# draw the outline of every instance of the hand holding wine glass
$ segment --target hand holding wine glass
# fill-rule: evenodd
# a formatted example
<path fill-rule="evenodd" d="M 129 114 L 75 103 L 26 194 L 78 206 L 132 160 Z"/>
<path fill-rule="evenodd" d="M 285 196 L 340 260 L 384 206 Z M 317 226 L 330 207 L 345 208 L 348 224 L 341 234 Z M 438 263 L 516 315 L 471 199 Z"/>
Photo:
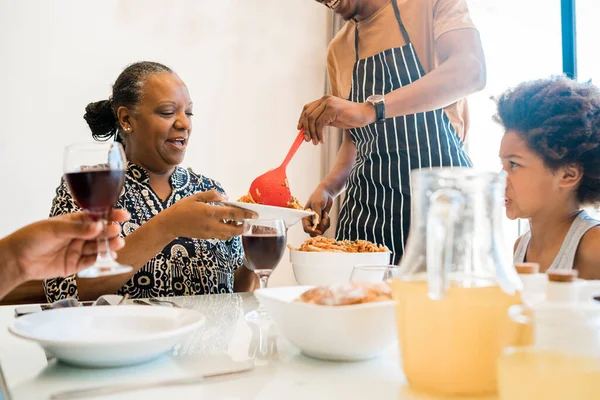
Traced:
<path fill-rule="evenodd" d="M 92 220 L 102 222 L 106 227 L 108 215 L 118 200 L 124 185 L 126 160 L 122 146 L 116 142 L 111 143 L 88 143 L 71 145 L 66 148 L 64 158 L 64 166 L 65 180 L 74 199 Z M 78 277 L 87 278 L 125 273 L 131 271 L 133 267 L 118 264 L 112 256 L 106 234 L 97 239 L 98 250 L 96 262 L 90 267 L 78 273 Z"/>

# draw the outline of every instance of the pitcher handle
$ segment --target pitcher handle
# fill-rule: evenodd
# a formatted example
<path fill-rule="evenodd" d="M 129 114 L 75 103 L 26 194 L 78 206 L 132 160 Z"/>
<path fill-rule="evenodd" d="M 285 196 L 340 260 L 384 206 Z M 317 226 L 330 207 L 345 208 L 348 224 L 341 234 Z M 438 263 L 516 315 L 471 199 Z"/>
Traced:
<path fill-rule="evenodd" d="M 533 315 L 530 309 L 522 305 L 513 305 L 508 308 L 508 313 L 509 319 L 505 327 L 505 345 L 511 347 L 518 347 L 531 346 L 533 343 L 533 337 L 534 333 L 533 328 Z"/>
<path fill-rule="evenodd" d="M 436 300 L 443 299 L 446 295 L 449 288 L 449 275 L 453 260 L 453 244 L 455 225 L 459 215 L 460 208 L 463 204 L 463 196 L 459 191 L 450 189 L 440 189 L 429 197 L 430 206 L 427 218 L 426 237 L 426 247 L 428 294 L 429 298 Z"/>

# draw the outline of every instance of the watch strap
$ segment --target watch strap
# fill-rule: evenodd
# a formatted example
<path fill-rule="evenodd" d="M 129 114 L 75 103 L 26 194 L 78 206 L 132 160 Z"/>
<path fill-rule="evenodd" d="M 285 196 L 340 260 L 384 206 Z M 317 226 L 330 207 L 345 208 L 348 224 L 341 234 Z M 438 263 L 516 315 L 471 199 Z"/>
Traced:
<path fill-rule="evenodd" d="M 376 102 L 378 103 L 373 103 L 376 113 L 376 122 L 381 122 L 385 121 L 385 103 L 383 102 Z"/>

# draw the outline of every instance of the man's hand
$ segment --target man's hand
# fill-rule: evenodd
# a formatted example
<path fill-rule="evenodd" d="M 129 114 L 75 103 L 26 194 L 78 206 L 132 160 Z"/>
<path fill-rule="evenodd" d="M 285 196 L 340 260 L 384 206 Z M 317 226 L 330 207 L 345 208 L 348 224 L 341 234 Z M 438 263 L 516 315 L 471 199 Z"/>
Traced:
<path fill-rule="evenodd" d="M 307 142 L 312 140 L 313 144 L 323 143 L 325 126 L 332 126 L 343 129 L 360 128 L 376 121 L 376 112 L 374 106 L 368 103 L 356 103 L 333 96 L 327 95 L 319 99 L 305 105 L 301 114 L 298 124 L 298 130 L 304 127 L 305 133 L 305 139 Z"/>
<path fill-rule="evenodd" d="M 97 255 L 97 238 L 102 237 L 105 233 L 101 222 L 93 222 L 84 212 L 63 215 L 34 223 L 27 226 L 0 240 L 0 258 L 10 265 L 16 266 L 21 280 L 44 279 L 71 275 L 90 266 L 95 262 Z M 119 237 L 121 229 L 119 224 L 109 223 L 106 228 L 106 235 L 109 240 L 109 247 L 113 253 L 124 246 L 124 239 Z M 131 217 L 126 210 L 113 210 L 108 218 L 110 222 L 125 222 Z"/>
<path fill-rule="evenodd" d="M 304 231 L 312 237 L 324 234 L 330 225 L 329 213 L 332 207 L 334 197 L 326 190 L 319 187 L 312 193 L 304 208 L 309 208 L 317 214 L 318 218 L 318 222 L 315 227 L 314 215 L 303 218 L 302 222 Z"/>

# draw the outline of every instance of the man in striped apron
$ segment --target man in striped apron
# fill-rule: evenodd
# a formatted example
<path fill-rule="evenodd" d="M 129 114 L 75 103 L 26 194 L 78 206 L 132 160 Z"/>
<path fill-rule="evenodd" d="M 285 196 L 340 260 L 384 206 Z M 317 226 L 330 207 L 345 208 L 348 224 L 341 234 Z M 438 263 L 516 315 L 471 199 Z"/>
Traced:
<path fill-rule="evenodd" d="M 332 96 L 325 96 L 305 106 L 299 121 L 299 128 L 305 127 L 305 139 L 316 144 L 323 142 L 324 127 L 328 125 L 344 129 L 344 137 L 334 167 L 310 197 L 306 205 L 322 216 L 315 230 L 310 220 L 303 221 L 305 231 L 312 235 L 322 234 L 329 226 L 328 214 L 334 198 L 346 187 L 346 194 L 339 217 L 336 239 L 363 239 L 386 245 L 393 252 L 393 262 L 398 263 L 403 254 L 410 224 L 411 186 L 410 170 L 443 166 L 472 166 L 463 149 L 463 141 L 468 121 L 463 97 L 485 87 L 485 62 L 478 33 L 470 20 L 465 0 L 316 0 L 326 5 L 348 21 L 332 41 L 328 51 L 328 67 Z M 402 18 L 410 22 L 416 37 L 414 43 Z M 428 55 L 425 70 L 419 53 Z M 395 43 L 399 45 L 381 48 L 383 43 Z"/>

